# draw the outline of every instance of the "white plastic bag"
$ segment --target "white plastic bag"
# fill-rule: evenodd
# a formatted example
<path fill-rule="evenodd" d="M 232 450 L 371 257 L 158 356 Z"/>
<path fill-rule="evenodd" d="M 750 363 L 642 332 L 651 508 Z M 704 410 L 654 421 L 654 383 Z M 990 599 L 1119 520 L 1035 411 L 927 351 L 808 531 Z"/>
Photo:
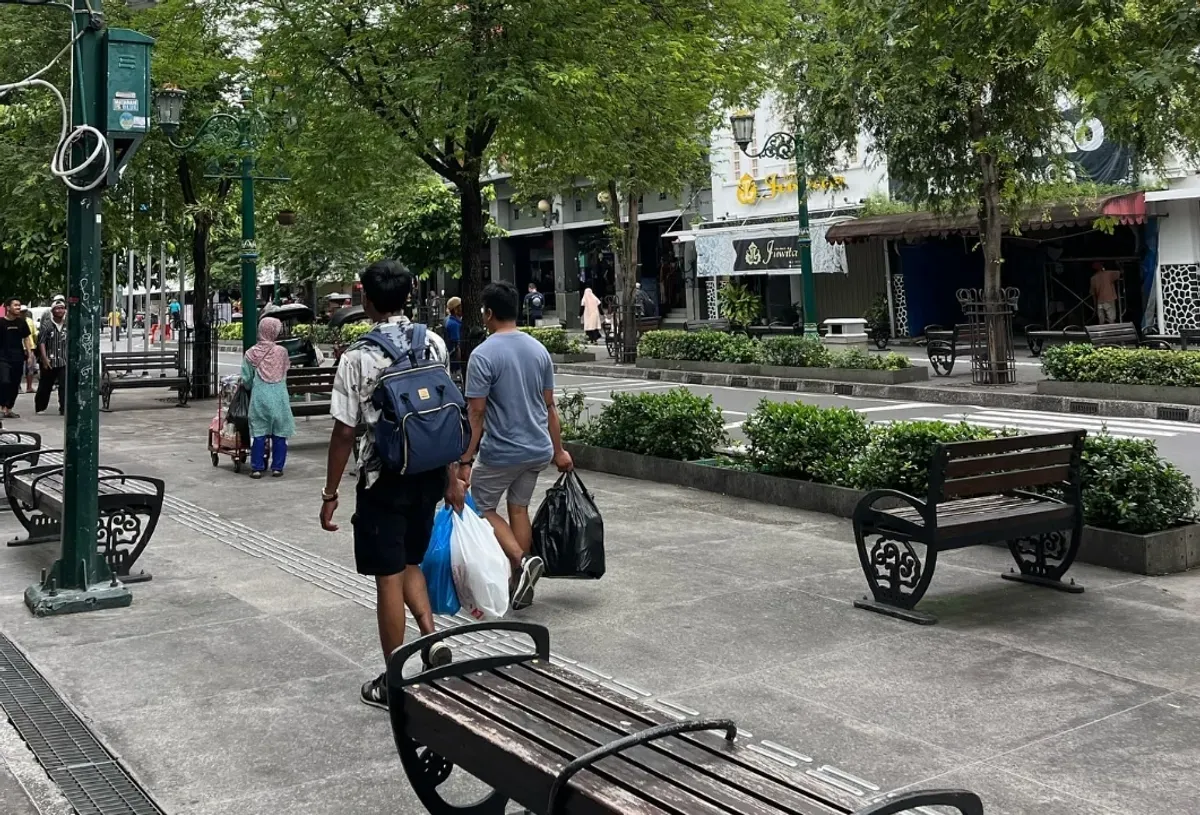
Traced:
<path fill-rule="evenodd" d="M 500 619 L 510 607 L 509 586 L 511 569 L 508 559 L 499 545 L 490 523 L 471 511 L 461 513 L 452 512 L 451 561 L 453 581 L 463 611 L 476 620 Z"/>

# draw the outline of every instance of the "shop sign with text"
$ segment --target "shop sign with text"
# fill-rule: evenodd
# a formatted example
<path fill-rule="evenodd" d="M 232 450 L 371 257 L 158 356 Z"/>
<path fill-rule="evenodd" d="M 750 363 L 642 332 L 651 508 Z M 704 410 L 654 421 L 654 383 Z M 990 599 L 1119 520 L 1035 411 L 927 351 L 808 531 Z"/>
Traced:
<path fill-rule="evenodd" d="M 773 270 L 800 269 L 800 256 L 795 237 L 768 237 L 734 241 L 735 256 L 734 271 L 741 272 L 765 272 Z"/>

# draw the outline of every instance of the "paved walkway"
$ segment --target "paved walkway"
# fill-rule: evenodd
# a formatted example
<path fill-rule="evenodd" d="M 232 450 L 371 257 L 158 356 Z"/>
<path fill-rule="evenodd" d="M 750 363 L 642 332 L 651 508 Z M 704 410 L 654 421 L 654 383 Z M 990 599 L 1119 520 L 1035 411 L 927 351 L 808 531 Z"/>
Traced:
<path fill-rule="evenodd" d="M 733 717 L 760 743 L 766 740 L 813 759 L 805 768 L 869 795 L 907 785 L 968 787 L 983 795 L 988 815 L 1157 815 L 1195 811 L 1200 759 L 1200 573 L 1153 580 L 1081 565 L 1073 573 L 1089 592 L 1072 597 L 998 580 L 1009 558 L 1002 550 L 972 549 L 944 558 L 923 607 L 942 618 L 939 627 L 921 628 L 853 609 L 849 602 L 865 590 L 847 522 L 644 482 L 584 474 L 606 518 L 610 573 L 599 583 L 544 582 L 526 618 L 550 625 L 554 650 L 586 674 L 621 682 L 628 693 L 681 709 Z M 155 580 L 135 587 L 132 608 L 36 621 L 24 609 L 19 594 L 54 557 L 53 546 L 0 549 L 0 630 L 16 641 L 172 815 L 421 813 L 398 764 L 385 715 L 357 702 L 357 685 L 381 669 L 369 583 L 353 574 L 348 506 L 337 534 L 322 533 L 316 521 L 329 420 L 302 420 L 286 478 L 257 482 L 211 466 L 204 442 L 210 407 L 163 408 L 152 393 L 123 393 L 116 413 L 102 417 L 102 463 L 165 478 L 172 501 L 142 561 Z M 14 795 L 0 731 L 0 810 L 24 814 Z M 59 438 L 57 418 L 19 423 Z M 0 535 L 15 532 L 12 516 L 0 514 Z"/>

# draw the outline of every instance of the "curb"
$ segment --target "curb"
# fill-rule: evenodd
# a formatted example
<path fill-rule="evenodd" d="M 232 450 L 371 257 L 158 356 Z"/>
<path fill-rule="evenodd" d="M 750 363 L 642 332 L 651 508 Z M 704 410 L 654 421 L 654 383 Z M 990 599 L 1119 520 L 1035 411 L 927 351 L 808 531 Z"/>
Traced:
<path fill-rule="evenodd" d="M 865 398 L 1051 412 L 1089 416 L 1177 421 L 1200 424 L 1200 406 L 1104 399 L 1089 399 L 998 391 L 975 391 L 940 389 L 932 386 L 884 385 L 819 380 L 690 372 L 611 365 L 555 364 L 555 372 L 560 374 L 655 380 L 690 385 L 702 385 L 839 395 Z"/>

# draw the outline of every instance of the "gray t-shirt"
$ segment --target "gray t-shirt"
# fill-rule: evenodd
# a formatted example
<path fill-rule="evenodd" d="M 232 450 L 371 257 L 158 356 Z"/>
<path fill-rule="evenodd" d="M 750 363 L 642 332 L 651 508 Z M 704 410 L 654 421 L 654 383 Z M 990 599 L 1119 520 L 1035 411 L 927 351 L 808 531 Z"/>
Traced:
<path fill-rule="evenodd" d="M 548 428 L 548 411 L 543 392 L 554 388 L 553 363 L 543 345 L 528 335 L 517 331 L 493 334 L 470 355 L 466 387 L 466 398 L 487 398 L 485 427 L 479 450 L 479 460 L 486 465 L 504 467 L 548 462 L 554 454 Z"/>

